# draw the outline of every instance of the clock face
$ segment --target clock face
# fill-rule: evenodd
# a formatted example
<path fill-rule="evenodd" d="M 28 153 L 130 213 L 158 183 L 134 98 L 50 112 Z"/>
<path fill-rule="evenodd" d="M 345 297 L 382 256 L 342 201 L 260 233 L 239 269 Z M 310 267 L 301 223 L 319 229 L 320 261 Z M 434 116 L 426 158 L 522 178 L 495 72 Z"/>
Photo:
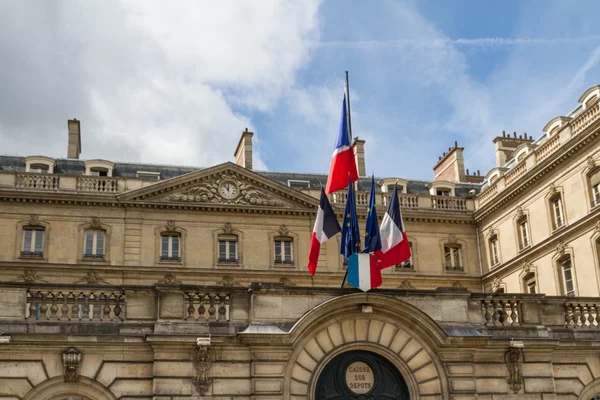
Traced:
<path fill-rule="evenodd" d="M 239 192 L 237 185 L 234 182 L 230 181 L 224 181 L 220 184 L 219 188 L 219 192 L 222 197 L 226 199 L 233 199 L 238 196 Z"/>

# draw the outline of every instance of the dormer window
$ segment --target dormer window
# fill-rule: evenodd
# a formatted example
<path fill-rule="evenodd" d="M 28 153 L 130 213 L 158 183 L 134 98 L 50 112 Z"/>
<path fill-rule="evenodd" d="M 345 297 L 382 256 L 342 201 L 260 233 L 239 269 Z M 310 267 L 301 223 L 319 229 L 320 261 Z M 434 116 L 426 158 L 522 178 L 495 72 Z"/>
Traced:
<path fill-rule="evenodd" d="M 310 181 L 302 180 L 288 180 L 288 187 L 296 189 L 308 189 L 312 186 L 310 186 Z"/>
<path fill-rule="evenodd" d="M 520 153 L 517 157 L 517 161 L 518 163 L 524 160 L 527 154 L 526 152 L 524 152 Z"/>
<path fill-rule="evenodd" d="M 42 174 L 53 174 L 55 165 L 56 164 L 55 160 L 48 157 L 42 156 L 32 156 L 28 157 L 25 157 L 26 172 Z"/>
<path fill-rule="evenodd" d="M 109 161 L 103 160 L 86 160 L 85 163 L 85 175 L 91 176 L 106 177 L 112 177 L 114 169 L 115 164 Z"/>
<path fill-rule="evenodd" d="M 137 171 L 136 173 L 136 177 L 140 179 L 160 180 L 160 173 L 158 172 L 151 172 L 141 171 Z"/>
<path fill-rule="evenodd" d="M 93 176 L 108 176 L 108 170 L 104 168 L 94 168 L 90 170 L 90 175 Z"/>
<path fill-rule="evenodd" d="M 587 108 L 591 106 L 597 99 L 598 98 L 597 95 L 592 95 L 585 103 L 585 108 Z"/>
<path fill-rule="evenodd" d="M 451 190 L 447 188 L 440 188 L 436 189 L 436 195 L 441 196 L 450 196 L 451 194 Z"/>

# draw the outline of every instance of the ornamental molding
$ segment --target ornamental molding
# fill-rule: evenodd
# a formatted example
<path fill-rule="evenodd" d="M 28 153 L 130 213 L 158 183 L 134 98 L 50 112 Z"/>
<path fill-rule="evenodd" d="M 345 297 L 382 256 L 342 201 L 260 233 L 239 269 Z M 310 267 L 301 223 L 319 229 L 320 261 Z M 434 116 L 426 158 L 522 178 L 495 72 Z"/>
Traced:
<path fill-rule="evenodd" d="M 229 288 L 243 286 L 238 282 L 237 282 L 233 276 L 224 276 L 221 281 L 218 281 L 217 284 L 218 285 Z"/>
<path fill-rule="evenodd" d="M 525 216 L 525 214 L 523 210 L 522 206 L 518 205 L 516 209 L 516 218 L 519 219 L 520 219 Z"/>
<path fill-rule="evenodd" d="M 193 365 L 197 375 L 193 377 L 193 382 L 199 394 L 203 396 L 207 393 L 212 383 L 212 379 L 208 377 L 212 361 L 213 348 L 209 345 L 201 345 L 192 351 L 192 355 Z"/>
<path fill-rule="evenodd" d="M 223 232 L 226 234 L 232 234 L 234 230 L 232 224 L 229 222 L 225 222 L 223 229 Z"/>
<path fill-rule="evenodd" d="M 289 231 L 288 227 L 284 224 L 279 227 L 278 231 L 281 236 L 289 236 L 290 231 Z"/>
<path fill-rule="evenodd" d="M 176 222 L 172 220 L 168 220 L 165 225 L 165 228 L 167 232 L 176 232 L 177 228 Z"/>
<path fill-rule="evenodd" d="M 592 156 L 588 156 L 586 160 L 588 169 L 591 171 L 591 170 L 595 169 L 597 165 L 595 160 Z"/>
<path fill-rule="evenodd" d="M 34 226 L 40 226 L 41 224 L 39 217 L 37 214 L 32 214 L 29 217 L 28 221 L 27 219 L 27 225 Z"/>
<path fill-rule="evenodd" d="M 521 269 L 522 273 L 522 275 L 525 275 L 530 273 L 534 267 L 533 263 L 531 261 L 527 260 L 525 260 L 522 265 Z"/>
<path fill-rule="evenodd" d="M 281 279 L 280 277 L 279 283 L 284 287 L 294 287 L 296 286 L 289 277 L 282 277 Z"/>
<path fill-rule="evenodd" d="M 447 242 L 449 244 L 458 244 L 457 234 L 451 233 L 448 235 Z"/>
<path fill-rule="evenodd" d="M 521 348 L 511 346 L 505 353 L 505 362 L 508 372 L 507 381 L 512 391 L 516 393 L 520 391 L 523 383 L 523 377 L 521 373 L 521 360 L 523 357 L 523 352 Z"/>
<path fill-rule="evenodd" d="M 292 208 L 294 205 L 276 197 L 267 191 L 244 179 L 240 175 L 230 172 L 224 172 L 210 177 L 207 180 L 174 192 L 162 197 L 158 200 L 173 202 L 236 205 L 249 206 L 259 206 Z M 232 198 L 224 197 L 220 189 L 221 183 L 232 183 L 236 189 L 235 194 Z"/>
<path fill-rule="evenodd" d="M 68 350 L 62 354 L 62 359 L 64 371 L 64 382 L 77 382 L 80 374 L 78 374 L 82 356 L 80 352 L 75 348 L 73 347 Z"/>
<path fill-rule="evenodd" d="M 45 280 L 40 277 L 35 270 L 26 270 L 22 273 L 24 274 L 19 275 L 17 279 L 13 281 L 21 281 L 21 280 L 26 283 L 33 283 L 38 281 L 47 283 L 49 282 Z"/>
<path fill-rule="evenodd" d="M 413 285 L 410 280 L 403 280 L 398 288 L 403 289 L 416 289 Z"/>
<path fill-rule="evenodd" d="M 90 228 L 95 229 L 101 229 L 102 225 L 100 219 L 97 217 L 93 217 L 90 223 Z"/>
<path fill-rule="evenodd" d="M 183 282 L 181 280 L 177 280 L 175 275 L 173 274 L 168 273 L 163 276 L 165 277 L 157 282 L 162 283 L 170 285 L 179 284 Z"/>
<path fill-rule="evenodd" d="M 594 229 L 596 233 L 600 233 L 600 220 L 599 218 L 596 222 L 595 226 L 594 224 Z"/>
<path fill-rule="evenodd" d="M 84 282 L 88 284 L 96 284 L 101 283 L 108 284 L 108 282 L 99 276 L 99 274 L 95 271 L 89 271 L 85 276 L 75 282 L 75 283 L 79 283 Z"/>
<path fill-rule="evenodd" d="M 566 246 L 563 241 L 559 241 L 557 244 L 556 248 L 556 252 L 558 256 L 562 256 L 565 254 L 566 250 Z"/>
<path fill-rule="evenodd" d="M 504 284 L 502 280 L 497 276 L 495 276 L 491 284 L 492 293 L 493 292 L 495 292 L 500 289 L 503 285 Z"/>
<path fill-rule="evenodd" d="M 556 186 L 552 183 L 551 182 L 548 188 L 548 196 L 550 197 L 555 196 L 558 192 Z"/>

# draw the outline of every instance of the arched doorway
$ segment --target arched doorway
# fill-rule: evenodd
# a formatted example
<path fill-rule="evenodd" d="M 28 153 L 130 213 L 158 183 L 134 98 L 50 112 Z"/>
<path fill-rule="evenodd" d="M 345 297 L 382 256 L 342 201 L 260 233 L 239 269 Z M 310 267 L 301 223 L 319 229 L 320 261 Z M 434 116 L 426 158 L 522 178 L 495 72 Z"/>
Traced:
<path fill-rule="evenodd" d="M 366 351 L 359 350 L 342 353 L 327 363 L 319 377 L 316 387 L 315 400 L 410 400 L 409 391 L 406 383 L 401 375 L 394 365 L 380 355 Z"/>

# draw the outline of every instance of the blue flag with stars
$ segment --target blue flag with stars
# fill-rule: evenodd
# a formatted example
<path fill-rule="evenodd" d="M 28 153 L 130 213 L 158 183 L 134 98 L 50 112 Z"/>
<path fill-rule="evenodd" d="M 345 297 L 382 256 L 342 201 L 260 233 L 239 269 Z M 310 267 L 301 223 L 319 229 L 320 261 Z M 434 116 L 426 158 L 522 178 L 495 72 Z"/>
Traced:
<path fill-rule="evenodd" d="M 353 254 L 358 253 L 360 249 L 360 233 L 356 209 L 354 193 L 352 182 L 349 180 L 346 203 L 342 228 L 341 247 L 340 252 L 345 258 L 349 258 Z"/>
<path fill-rule="evenodd" d="M 372 179 L 370 191 L 370 195 L 367 212 L 365 242 L 365 247 L 362 253 L 371 253 L 381 249 L 382 247 L 378 221 L 375 204 L 376 203 L 375 198 L 376 197 L 374 175 Z"/>

